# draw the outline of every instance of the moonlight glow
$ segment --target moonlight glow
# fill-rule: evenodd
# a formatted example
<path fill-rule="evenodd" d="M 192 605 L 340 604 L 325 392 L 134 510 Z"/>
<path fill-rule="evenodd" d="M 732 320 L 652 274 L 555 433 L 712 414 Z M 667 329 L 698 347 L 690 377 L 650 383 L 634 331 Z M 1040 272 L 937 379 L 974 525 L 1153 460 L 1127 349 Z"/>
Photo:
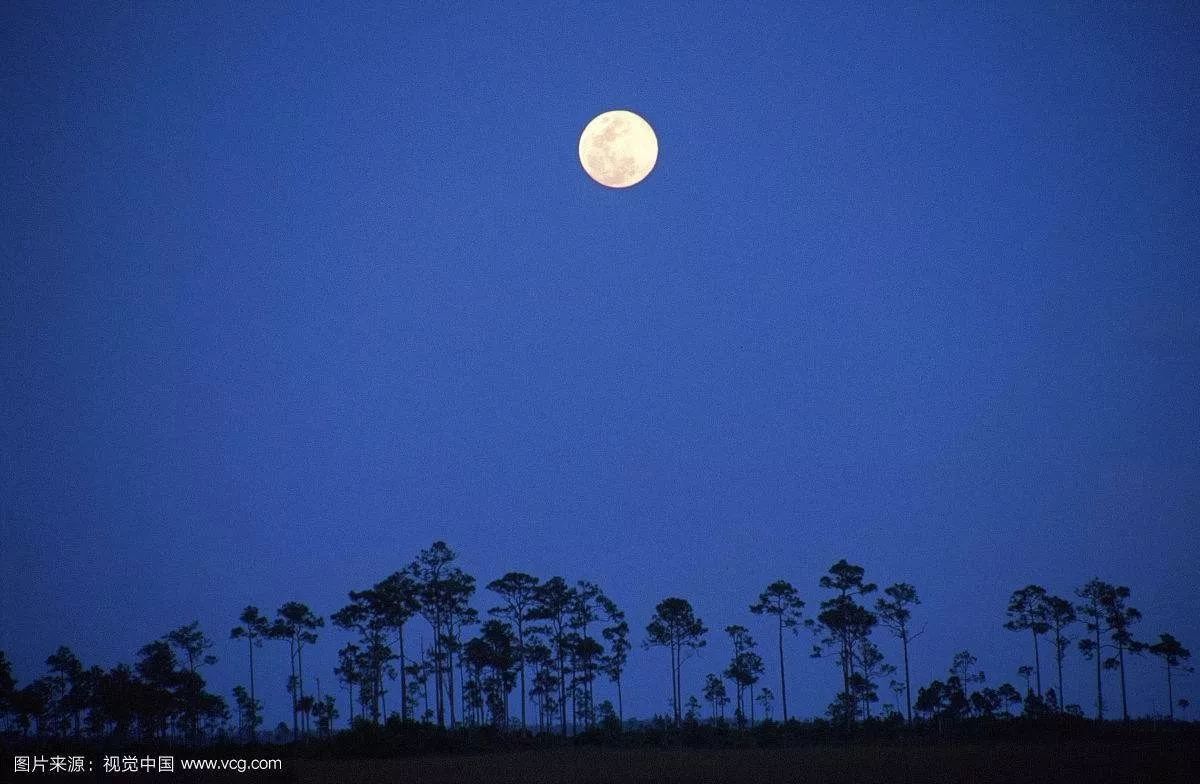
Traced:
<path fill-rule="evenodd" d="M 657 138 L 651 126 L 639 115 L 625 110 L 613 110 L 601 114 L 589 122 L 582 133 L 579 143 L 579 158 L 584 169 L 590 177 L 600 184 L 614 188 L 624 188 L 640 183 L 650 172 L 656 163 L 658 152 Z"/>

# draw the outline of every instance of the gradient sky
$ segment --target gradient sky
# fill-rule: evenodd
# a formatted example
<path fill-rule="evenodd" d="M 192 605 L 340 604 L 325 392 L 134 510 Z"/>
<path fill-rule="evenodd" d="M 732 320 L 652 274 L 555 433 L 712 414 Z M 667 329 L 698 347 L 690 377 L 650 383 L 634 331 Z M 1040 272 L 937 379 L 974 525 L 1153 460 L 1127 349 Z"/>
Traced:
<path fill-rule="evenodd" d="M 943 677 L 955 650 L 972 649 L 994 686 L 1032 658 L 1026 637 L 1001 629 L 1008 593 L 1031 580 L 1065 595 L 1093 575 L 1130 586 L 1145 638 L 1168 630 L 1200 650 L 1200 55 L 1200 11 L 1192 4 L 1048 10 L 1042 2 L 983 11 L 784 4 L 506 3 L 285 7 L 5 3 L 0 31 L 0 530 L 0 642 L 26 683 L 58 644 L 71 645 L 88 664 L 131 661 L 140 644 L 195 618 L 217 641 L 210 685 L 222 694 L 246 680 L 243 646 L 225 639 L 242 607 L 303 600 L 325 615 L 441 538 L 483 584 L 509 569 L 597 580 L 628 612 L 639 642 L 656 601 L 686 596 L 712 629 L 745 622 L 767 644 L 770 626 L 746 610 L 767 581 L 787 577 L 816 608 L 819 574 L 844 555 L 880 584 L 909 580 L 922 594 L 913 680 Z M 633 108 L 657 129 L 659 165 L 641 186 L 614 192 L 589 181 L 577 162 L 578 133 L 599 111 Z M 792 713 L 821 713 L 839 686 L 835 662 L 807 659 L 808 637 L 790 642 Z M 670 694 L 665 652 L 632 652 L 626 712 L 665 711 Z M 286 717 L 285 646 L 264 655 L 258 681 L 270 723 Z M 1156 661 L 1131 661 L 1131 709 L 1165 711 L 1165 684 Z M 726 664 L 730 646 L 722 633 L 683 668 L 686 694 Z M 341 631 L 328 630 L 306 663 L 328 692 Z M 1089 664 L 1071 652 L 1066 699 L 1092 710 Z M 764 684 L 777 688 L 773 648 Z M 1176 692 L 1200 700 L 1195 679 Z"/>

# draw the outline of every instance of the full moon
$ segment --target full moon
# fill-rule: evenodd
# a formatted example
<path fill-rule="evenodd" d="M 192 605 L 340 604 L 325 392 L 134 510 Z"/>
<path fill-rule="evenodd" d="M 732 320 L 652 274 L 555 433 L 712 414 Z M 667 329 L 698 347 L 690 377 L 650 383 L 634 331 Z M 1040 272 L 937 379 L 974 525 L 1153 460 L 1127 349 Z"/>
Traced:
<path fill-rule="evenodd" d="M 588 123 L 579 139 L 579 158 L 584 169 L 591 178 L 602 185 L 613 188 L 626 188 L 641 182 L 652 170 L 657 160 L 658 144 L 656 136 L 650 125 L 639 115 L 624 109 L 603 112 Z"/>

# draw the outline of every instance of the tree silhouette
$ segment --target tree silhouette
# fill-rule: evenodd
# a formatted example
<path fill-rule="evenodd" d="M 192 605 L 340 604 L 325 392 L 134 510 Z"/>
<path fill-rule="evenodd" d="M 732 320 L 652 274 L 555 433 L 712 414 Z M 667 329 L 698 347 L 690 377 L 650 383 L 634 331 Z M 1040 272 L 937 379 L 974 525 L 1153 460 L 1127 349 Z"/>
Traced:
<path fill-rule="evenodd" d="M 476 713 L 475 720 L 482 724 L 484 707 L 490 712 L 492 724 L 499 727 L 506 726 L 508 721 L 508 697 L 516 682 L 516 670 L 518 662 L 516 637 L 511 626 L 497 619 L 490 619 L 481 625 L 480 634 L 464 644 L 462 657 L 471 675 L 470 681 L 464 684 L 464 692 L 472 694 L 469 702 Z"/>
<path fill-rule="evenodd" d="M 1017 671 L 1025 680 L 1028 691 L 1032 690 L 1032 682 L 1031 680 L 1033 676 L 1034 670 L 1033 666 L 1025 664 L 1018 667 Z"/>
<path fill-rule="evenodd" d="M 616 709 L 610 700 L 604 699 L 598 705 L 596 711 L 598 724 L 606 733 L 613 734 L 622 732 L 622 724 L 620 719 L 617 714 Z"/>
<path fill-rule="evenodd" d="M 16 690 L 16 681 L 13 676 L 11 662 L 7 657 L 4 651 L 0 650 L 0 717 L 5 717 L 13 712 L 13 702 Z"/>
<path fill-rule="evenodd" d="M 432 661 L 434 668 L 436 719 L 439 726 L 446 726 L 447 711 L 453 726 L 455 718 L 453 679 L 453 655 L 458 643 L 461 630 L 472 618 L 466 614 L 468 600 L 474 591 L 474 579 L 452 564 L 457 555 L 443 541 L 436 541 L 428 548 L 421 551 L 409 568 L 409 573 L 416 584 L 419 603 L 419 612 L 431 626 L 433 633 Z"/>
<path fill-rule="evenodd" d="M 1052 628 L 1045 615 L 1046 606 L 1045 601 L 1047 594 L 1043 587 L 1032 584 L 1013 592 L 1007 610 L 1008 621 L 1003 626 L 1010 631 L 1030 631 L 1033 638 L 1033 647 L 1035 655 L 1034 668 L 1037 694 L 1041 697 L 1042 689 L 1040 667 L 1040 654 L 1038 642 L 1039 636 L 1048 632 Z"/>
<path fill-rule="evenodd" d="M 317 719 L 319 736 L 327 739 L 332 736 L 334 722 L 340 715 L 336 706 L 336 699 L 331 695 L 325 695 L 323 699 L 317 701 L 313 708 L 313 715 Z"/>
<path fill-rule="evenodd" d="M 232 691 L 237 709 L 239 730 L 245 733 L 251 739 L 254 735 L 254 729 L 261 721 L 261 705 L 253 699 L 244 687 L 239 685 L 234 687 Z"/>
<path fill-rule="evenodd" d="M 385 597 L 376 587 L 367 590 L 349 592 L 350 603 L 330 616 L 332 623 L 340 628 L 358 632 L 360 646 L 355 646 L 346 652 L 341 664 L 339 677 L 344 681 L 352 676 L 360 688 L 368 687 L 362 699 L 371 711 L 371 720 L 377 724 L 386 717 L 382 706 L 384 690 L 383 681 L 385 668 L 394 655 L 385 638 L 385 630 L 389 624 L 388 609 L 385 603 Z"/>
<path fill-rule="evenodd" d="M 919 713 L 924 713 L 940 722 L 957 720 L 967 715 L 975 704 L 993 711 L 998 704 L 998 691 L 994 697 L 981 695 L 973 701 L 965 689 L 971 684 L 984 682 L 984 673 L 977 668 L 977 659 L 967 651 L 960 651 L 954 656 L 946 682 L 935 680 L 927 687 L 919 688 L 914 707 Z"/>
<path fill-rule="evenodd" d="M 943 692 L 946 685 L 939 680 L 935 679 L 927 686 L 919 687 L 915 705 L 917 712 L 929 716 L 934 716 L 941 710 L 944 702 Z"/>
<path fill-rule="evenodd" d="M 893 709 L 896 715 L 902 717 L 906 714 L 900 709 L 899 699 L 901 694 L 907 695 L 908 686 L 903 682 L 893 679 L 889 681 L 889 688 L 892 693 L 894 698 Z M 907 720 L 911 722 L 911 717 Z M 911 712 L 911 705 L 909 709 Z"/>
<path fill-rule="evenodd" d="M 1173 685 L 1172 674 L 1174 669 L 1180 669 L 1188 673 L 1192 670 L 1187 664 L 1192 654 L 1172 634 L 1162 633 L 1158 642 L 1148 646 L 1148 652 L 1162 659 L 1166 671 L 1168 691 L 1169 718 L 1174 719 L 1174 708 Z"/>
<path fill-rule="evenodd" d="M 594 702 L 593 685 L 597 673 L 603 662 L 604 647 L 590 633 L 590 625 L 600 620 L 602 611 L 599 600 L 603 595 L 598 585 L 587 581 L 578 581 L 571 597 L 568 624 L 570 630 L 569 645 L 572 674 L 572 728 L 574 732 L 576 720 L 582 718 L 585 727 L 590 727 L 595 718 L 592 708 Z"/>
<path fill-rule="evenodd" d="M 723 679 L 712 672 L 705 677 L 705 685 L 702 693 L 706 701 L 710 702 L 710 715 L 713 720 L 724 719 L 724 707 L 729 701 Z"/>
<path fill-rule="evenodd" d="M 1093 639 L 1080 639 L 1078 645 L 1079 649 L 1087 658 L 1096 660 L 1096 715 L 1098 720 L 1104 720 L 1103 686 L 1102 677 L 1104 643 L 1101 636 L 1105 630 L 1105 596 L 1116 588 L 1098 579 L 1093 579 L 1076 591 L 1078 597 L 1084 601 L 1077 604 L 1078 613 L 1084 620 L 1087 631 L 1093 635 Z"/>
<path fill-rule="evenodd" d="M 769 688 L 764 686 L 760 689 L 759 694 L 755 697 L 755 701 L 761 706 L 763 711 L 764 721 L 772 721 L 774 696 L 772 692 Z"/>
<path fill-rule="evenodd" d="M 46 665 L 49 672 L 47 683 L 51 686 L 48 705 L 51 721 L 55 734 L 60 737 L 66 735 L 70 726 L 77 737 L 80 732 L 80 715 L 86 704 L 86 697 L 83 693 L 84 687 L 82 682 L 84 669 L 78 657 L 66 646 L 61 646 L 47 658 Z"/>
<path fill-rule="evenodd" d="M 795 634 L 802 620 L 802 610 L 805 605 L 794 586 L 784 580 L 775 580 L 760 595 L 758 601 L 749 608 L 756 615 L 767 614 L 775 616 L 777 625 L 779 663 L 780 673 L 781 703 L 784 723 L 788 721 L 788 715 L 783 633 L 786 628 Z"/>
<path fill-rule="evenodd" d="M 602 609 L 607 625 L 602 630 L 602 636 L 608 644 L 608 650 L 603 660 L 604 671 L 616 686 L 618 699 L 617 717 L 622 727 L 624 722 L 622 680 L 631 646 L 629 639 L 630 630 L 624 614 L 611 599 L 602 594 L 597 599 Z"/>
<path fill-rule="evenodd" d="M 890 677 L 895 671 L 895 667 L 885 662 L 882 652 L 867 638 L 859 643 L 857 659 L 859 671 L 852 676 L 852 690 L 857 704 L 861 704 L 866 717 L 871 718 L 871 704 L 878 700 L 877 683 L 875 679 L 881 677 Z"/>
<path fill-rule="evenodd" d="M 137 716 L 136 705 L 141 685 L 129 665 L 121 663 L 107 672 L 101 671 L 96 680 L 89 722 L 101 734 L 106 734 L 115 739 L 123 741 L 129 739 Z"/>
<path fill-rule="evenodd" d="M 139 690 L 138 721 L 142 728 L 144 737 L 161 739 L 166 737 L 168 725 L 174 708 L 172 690 L 177 683 L 176 670 L 177 661 L 171 646 L 161 640 L 156 640 L 142 647 L 138 653 L 139 658 L 134 668 L 142 685 Z"/>
<path fill-rule="evenodd" d="M 530 690 L 530 695 L 538 709 L 538 722 L 539 730 L 545 732 L 551 731 L 555 712 L 559 709 L 556 697 L 560 681 L 556 676 L 554 666 L 555 660 L 550 646 L 540 640 L 536 640 L 529 644 L 526 653 L 527 663 L 534 669 L 533 685 Z"/>
<path fill-rule="evenodd" d="M 1020 704 L 1022 700 L 1020 693 L 1012 684 L 1005 682 L 996 689 L 1006 713 L 1011 713 L 1011 705 Z"/>
<path fill-rule="evenodd" d="M 472 748 L 479 739 L 518 729 L 509 700 L 521 682 L 521 730 L 548 732 L 603 729 L 578 739 L 583 743 L 637 728 L 637 720 L 625 727 L 622 682 L 631 649 L 627 617 L 595 583 L 553 577 L 545 582 L 513 571 L 488 586 L 501 600 L 473 636 L 469 630 L 481 620 L 472 604 L 475 580 L 454 565 L 454 551 L 437 541 L 410 565 L 362 591 L 349 591 L 350 602 L 330 616 L 334 624 L 355 636 L 338 651 L 334 673 L 347 693 L 353 741 L 418 743 L 428 748 Z M 139 648 L 133 666 L 86 667 L 70 649 L 61 646 L 45 660 L 45 674 L 18 688 L 9 659 L 0 651 L 0 731 L 12 738 L 65 739 L 106 738 L 120 742 L 187 743 L 226 739 L 231 717 L 246 739 L 287 741 L 277 733 L 258 736 L 262 705 L 256 694 L 256 651 L 265 639 L 288 640 L 293 716 L 291 739 L 331 739 L 337 701 L 322 692 L 318 676 L 315 694 L 307 694 L 302 657 L 324 621 L 303 603 L 287 602 L 271 622 L 253 606 L 245 607 L 228 638 L 247 643 L 250 689 L 233 685 L 234 716 L 222 698 L 209 692 L 201 672 L 214 661 L 213 644 L 194 620 Z M 839 661 L 843 686 L 828 711 L 836 724 L 871 718 L 881 682 L 890 687 L 899 717 L 901 691 L 905 694 L 904 718 L 916 726 L 889 730 L 920 737 L 922 715 L 936 722 L 990 720 L 1012 715 L 1023 695 L 1009 683 L 988 687 L 975 657 L 965 651 L 956 655 L 947 675 L 912 693 L 909 661 L 916 590 L 906 582 L 891 585 L 868 607 L 863 600 L 877 589 L 864 580 L 864 569 L 841 559 L 819 581 L 829 593 L 814 621 L 800 618 L 804 604 L 790 582 L 772 581 L 749 608 L 754 615 L 774 617 L 785 725 L 739 733 L 737 743 L 770 743 L 826 730 L 796 724 L 787 707 L 785 629 L 813 628 Z M 1124 655 L 1150 651 L 1166 668 L 1169 717 L 1190 704 L 1173 696 L 1179 671 L 1189 671 L 1190 652 L 1173 636 L 1164 632 L 1152 646 L 1134 639 L 1133 630 L 1142 613 L 1129 606 L 1129 589 L 1094 579 L 1077 590 L 1078 605 L 1032 585 L 1013 592 L 1007 607 L 1005 627 L 1033 634 L 1036 665 L 1017 670 L 1025 678 L 1024 715 L 1028 727 L 1055 712 L 1081 716 L 1079 705 L 1063 705 L 1063 661 L 1078 620 L 1087 628 L 1077 647 L 1097 664 L 1097 719 L 1104 719 L 1103 670 L 1120 671 L 1123 718 L 1129 720 Z M 667 647 L 671 663 L 671 724 L 688 726 L 687 742 L 725 735 L 700 729 L 699 703 L 683 690 L 682 660 L 705 645 L 707 630 L 688 601 L 672 596 L 660 602 L 646 627 L 645 648 Z M 712 723 L 723 725 L 731 688 L 736 690 L 738 726 L 755 725 L 756 709 L 772 719 L 774 691 L 762 686 L 763 660 L 747 627 L 734 623 L 725 627 L 734 652 L 726 668 L 706 676 L 702 693 Z M 895 672 L 871 637 L 876 624 L 883 624 L 901 641 L 905 664 L 905 681 L 887 678 Z M 1040 635 L 1053 636 L 1058 684 L 1040 688 Z M 414 659 L 403 653 L 412 617 L 419 614 L 435 629 L 433 640 L 419 639 Z M 596 679 L 606 674 L 616 686 L 618 708 L 597 696 Z M 388 679 L 401 679 L 399 716 L 388 713 Z M 448 731 L 459 724 L 495 727 L 485 732 Z M 424 702 L 422 721 L 438 727 L 406 725 Z M 1059 719 L 1045 727 L 1078 728 Z M 878 732 L 867 723 L 863 736 Z M 654 733 L 665 729 L 657 716 Z"/>
<path fill-rule="evenodd" d="M 419 611 L 418 586 L 408 571 L 396 571 L 373 587 L 373 611 L 377 616 L 381 629 L 394 632 L 400 666 L 398 671 L 401 683 L 401 719 L 406 720 L 410 717 L 409 708 L 407 673 L 407 659 L 404 630 L 407 622 Z M 391 640 L 382 643 L 390 650 Z"/>
<path fill-rule="evenodd" d="M 447 605 L 445 582 L 451 564 L 455 557 L 454 552 L 443 541 L 436 541 L 428 548 L 420 552 L 408 570 L 419 588 L 419 612 L 429 624 L 433 633 L 433 648 L 431 653 L 435 688 L 435 701 L 436 721 L 439 726 L 445 726 L 444 681 L 445 660 L 443 654 L 443 646 L 450 609 Z"/>
<path fill-rule="evenodd" d="M 671 659 L 672 699 L 674 722 L 678 726 L 682 721 L 681 690 L 681 666 L 684 650 L 698 650 L 705 645 L 704 636 L 708 630 L 695 614 L 691 605 L 687 600 L 676 597 L 668 597 L 656 605 L 654 616 L 646 628 L 648 636 L 644 647 L 664 647 L 669 650 Z"/>
<path fill-rule="evenodd" d="M 535 602 L 530 619 L 545 622 L 545 626 L 539 627 L 539 633 L 546 638 L 546 646 L 557 666 L 555 681 L 559 691 L 557 705 L 560 711 L 560 730 L 563 735 L 567 735 L 567 662 L 571 644 L 569 628 L 574 591 L 563 578 L 555 576 L 538 586 L 535 593 Z M 543 686 L 548 680 L 543 676 Z"/>
<path fill-rule="evenodd" d="M 1121 691 L 1123 721 L 1129 721 L 1127 697 L 1125 657 L 1126 651 L 1137 654 L 1146 648 L 1145 644 L 1134 639 L 1131 632 L 1131 627 L 1142 618 L 1141 612 L 1127 605 L 1126 600 L 1129 596 L 1129 588 L 1119 585 L 1116 590 L 1106 597 L 1107 623 L 1111 632 L 1110 636 L 1117 648 L 1117 655 L 1115 663 L 1110 662 L 1108 666 L 1114 666 L 1119 670 Z"/>
<path fill-rule="evenodd" d="M 349 643 L 337 651 L 339 665 L 334 670 L 335 676 L 348 690 L 349 718 L 352 725 L 354 719 L 355 687 L 360 686 L 363 678 L 362 655 L 361 649 L 353 643 Z M 340 625 L 337 612 L 331 618 L 335 624 Z"/>
<path fill-rule="evenodd" d="M 199 623 L 195 621 L 190 624 L 178 628 L 168 633 L 164 638 L 167 642 L 180 651 L 186 658 L 188 668 L 190 672 L 196 672 L 197 667 L 202 664 L 209 665 L 216 663 L 217 658 L 204 652 L 213 648 L 213 642 L 199 628 Z"/>
<path fill-rule="evenodd" d="M 289 656 L 292 666 L 292 679 L 288 682 L 294 684 L 294 688 L 290 690 L 292 696 L 293 726 L 293 740 L 297 739 L 299 734 L 300 702 L 304 696 L 303 661 L 303 650 L 306 645 L 316 644 L 317 638 L 316 630 L 324 625 L 323 618 L 316 616 L 306 604 L 294 601 L 288 601 L 277 610 L 276 618 L 271 627 L 269 635 L 272 639 L 285 640 L 289 643 Z M 305 730 L 308 724 L 305 718 Z"/>
<path fill-rule="evenodd" d="M 876 603 L 876 610 L 880 622 L 901 640 L 904 665 L 904 690 L 906 701 L 906 714 L 908 722 L 912 722 L 911 686 L 909 656 L 909 643 L 922 633 L 913 633 L 910 626 L 913 606 L 920 604 L 920 600 L 915 588 L 907 583 L 896 583 L 884 589 L 885 596 L 878 599 Z"/>
<path fill-rule="evenodd" d="M 982 683 L 986 680 L 985 673 L 978 668 L 978 659 L 968 651 L 964 650 L 955 654 L 950 669 L 950 674 L 959 678 L 962 683 Z"/>
<path fill-rule="evenodd" d="M 29 730 L 33 728 L 36 736 L 42 734 L 52 698 L 53 687 L 48 677 L 41 677 L 14 691 L 12 698 L 12 711 L 23 736 L 28 736 Z"/>
<path fill-rule="evenodd" d="M 454 677 L 455 663 L 454 657 L 461 654 L 465 629 L 479 623 L 479 613 L 469 603 L 474 590 L 475 579 L 456 567 L 452 569 L 446 582 L 447 618 L 447 634 L 443 642 L 447 660 L 447 702 L 449 707 L 451 727 L 456 726 L 455 693 L 455 681 Z M 459 665 L 461 683 L 462 662 L 460 658 Z"/>
<path fill-rule="evenodd" d="M 213 647 L 213 642 L 200 629 L 197 621 L 178 628 L 165 635 L 164 640 L 185 657 L 187 668 L 187 677 L 181 677 L 182 682 L 178 688 L 180 696 L 182 716 L 189 736 L 194 738 L 199 732 L 199 722 L 206 716 L 205 703 L 212 698 L 204 690 L 204 681 L 197 674 L 197 668 L 202 665 L 211 665 L 217 662 L 216 656 L 205 653 Z"/>
<path fill-rule="evenodd" d="M 877 620 L 875 615 L 857 602 L 856 597 L 868 596 L 878 588 L 875 584 L 864 582 L 864 569 L 841 558 L 820 579 L 820 587 L 835 591 L 835 595 L 821 603 L 821 611 L 817 618 L 820 628 L 828 632 L 821 644 L 836 651 L 843 678 L 843 689 L 837 700 L 841 706 L 838 712 L 849 728 L 853 723 L 857 703 L 854 693 L 853 682 L 859 645 L 867 639 Z M 814 655 L 820 656 L 820 648 L 814 650 Z"/>
<path fill-rule="evenodd" d="M 258 711 L 261 707 L 256 697 L 255 682 L 254 649 L 261 646 L 270 633 L 270 621 L 254 606 L 247 606 L 239 617 L 241 624 L 230 631 L 230 639 L 246 639 L 248 644 L 249 658 L 249 690 L 247 705 L 257 706 L 252 713 L 246 714 L 249 718 L 245 725 L 246 736 L 252 740 L 257 737 L 257 727 L 261 720 Z"/>
<path fill-rule="evenodd" d="M 1126 605 L 1130 592 L 1128 587 L 1112 585 L 1094 578 L 1077 592 L 1084 602 L 1078 606 L 1079 613 L 1084 616 L 1088 630 L 1094 634 L 1094 640 L 1082 639 L 1079 644 L 1080 650 L 1090 658 L 1094 657 L 1097 662 L 1097 704 L 1098 718 L 1103 719 L 1103 707 L 1100 669 L 1118 669 L 1120 676 L 1123 721 L 1129 720 L 1127 700 L 1125 669 L 1125 652 L 1139 653 L 1146 645 L 1133 639 L 1130 629 L 1141 617 L 1141 612 Z M 1116 651 L 1116 656 L 1103 657 L 1104 649 Z M 1111 644 L 1102 643 L 1101 634 L 1108 634 Z"/>
<path fill-rule="evenodd" d="M 205 641 L 194 636 L 190 627 L 181 627 L 187 634 L 175 636 L 178 642 L 174 645 L 165 638 L 153 641 L 140 649 L 136 670 L 139 681 L 136 700 L 139 725 L 143 728 L 143 737 L 165 739 L 172 723 L 177 721 L 189 741 L 196 740 L 200 734 L 200 722 L 210 719 L 218 719 L 227 713 L 224 700 L 204 690 L 204 681 L 194 669 L 197 663 L 196 657 L 205 647 Z M 194 652 L 191 666 L 181 669 L 174 650 L 184 639 Z"/>
<path fill-rule="evenodd" d="M 992 718 L 1005 704 L 1005 698 L 998 689 L 987 687 L 971 693 L 969 699 L 975 715 L 985 718 Z"/>
<path fill-rule="evenodd" d="M 408 667 L 408 676 L 412 685 L 410 692 L 410 711 L 414 713 L 418 705 L 423 708 L 420 721 L 431 723 L 435 720 L 435 711 L 431 708 L 429 698 L 429 683 L 434 671 L 431 653 L 422 643 L 419 656 L 412 661 Z"/>
<path fill-rule="evenodd" d="M 744 726 L 746 717 L 744 709 L 744 695 L 748 689 L 753 697 L 752 687 L 757 682 L 764 670 L 762 658 L 755 650 L 756 644 L 746 628 L 740 625 L 729 625 L 725 630 L 730 638 L 734 652 L 730 662 L 724 673 L 725 677 L 734 682 L 735 686 L 736 704 L 735 716 L 739 726 Z M 753 702 L 751 702 L 751 724 L 753 724 Z"/>
<path fill-rule="evenodd" d="M 499 595 L 503 601 L 501 605 L 491 608 L 490 613 L 511 623 L 515 630 L 520 686 L 520 717 L 522 729 L 527 727 L 526 706 L 527 699 L 526 678 L 526 625 L 530 619 L 530 612 L 534 608 L 538 578 L 521 572 L 508 572 L 502 577 L 489 583 L 487 589 Z"/>
<path fill-rule="evenodd" d="M 1040 614 L 1052 631 L 1057 672 L 1058 691 L 1056 696 L 1061 710 L 1065 703 L 1063 680 L 1063 663 L 1071 642 L 1070 638 L 1066 636 L 1066 630 L 1078 620 L 1074 606 L 1069 600 L 1056 596 L 1047 594 L 1042 597 Z"/>

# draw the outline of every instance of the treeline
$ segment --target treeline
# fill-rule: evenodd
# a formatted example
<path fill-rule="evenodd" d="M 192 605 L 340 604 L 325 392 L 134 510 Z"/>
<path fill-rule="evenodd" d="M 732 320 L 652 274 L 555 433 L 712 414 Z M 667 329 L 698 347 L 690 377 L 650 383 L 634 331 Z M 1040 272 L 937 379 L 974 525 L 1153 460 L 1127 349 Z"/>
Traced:
<path fill-rule="evenodd" d="M 276 740 L 331 737 L 344 704 L 347 722 L 363 730 L 381 726 L 490 727 L 493 731 L 571 735 L 621 731 L 640 723 L 625 720 L 622 682 L 633 646 L 665 649 L 670 658 L 671 715 L 660 719 L 666 726 L 748 728 L 775 721 L 776 699 L 784 725 L 793 720 L 788 708 L 787 650 L 811 634 L 811 656 L 833 660 L 842 682 L 826 713 L 834 727 L 880 720 L 903 724 L 1024 716 L 1083 715 L 1063 699 L 1063 670 L 1067 654 L 1074 646 L 1096 667 L 1095 718 L 1105 719 L 1104 670 L 1119 674 L 1122 719 L 1129 720 L 1125 670 L 1131 656 L 1150 653 L 1163 665 L 1170 718 L 1189 704 L 1173 694 L 1178 673 L 1189 672 L 1190 651 L 1166 632 L 1151 644 L 1133 633 L 1142 616 L 1130 603 L 1130 589 L 1095 579 L 1077 589 L 1070 601 L 1033 584 L 1012 592 L 1003 627 L 1026 636 L 1033 662 L 1020 668 L 1025 692 L 1006 682 L 990 688 L 975 656 L 964 650 L 955 656 L 945 677 L 912 690 L 909 652 L 924 629 L 915 617 L 921 603 L 916 587 L 900 582 L 879 590 L 861 567 L 840 559 L 817 582 L 821 593 L 812 611 L 792 582 L 775 580 L 746 609 L 770 621 L 776 679 L 766 684 L 767 663 L 748 627 L 736 622 L 714 635 L 684 597 L 664 598 L 635 642 L 624 612 L 596 583 L 510 572 L 486 584 L 488 609 L 479 611 L 476 580 L 457 566 L 454 551 L 437 541 L 406 566 L 368 587 L 349 591 L 347 604 L 329 615 L 328 622 L 354 638 L 339 649 L 333 675 L 345 700 L 322 690 L 320 676 L 305 675 L 304 655 L 325 633 L 326 619 L 301 602 L 287 601 L 271 616 L 248 605 L 228 636 L 245 644 L 248 679 L 232 690 L 233 704 L 208 691 L 202 669 L 215 663 L 212 639 L 191 622 L 140 648 L 133 666 L 87 667 L 65 646 L 46 659 L 47 674 L 18 688 L 9 660 L 0 651 L 0 726 L 14 736 L 138 739 L 147 741 Z M 267 643 L 289 659 L 290 673 L 285 688 L 293 719 L 265 735 L 255 665 Z M 725 639 L 731 654 L 725 669 L 705 674 L 699 697 L 686 687 L 698 676 L 683 671 L 688 654 L 716 640 Z M 876 640 L 881 634 L 896 638 L 901 657 L 888 663 Z M 1054 668 L 1045 674 L 1042 652 L 1047 646 Z M 1043 690 L 1044 674 L 1055 683 Z"/>

